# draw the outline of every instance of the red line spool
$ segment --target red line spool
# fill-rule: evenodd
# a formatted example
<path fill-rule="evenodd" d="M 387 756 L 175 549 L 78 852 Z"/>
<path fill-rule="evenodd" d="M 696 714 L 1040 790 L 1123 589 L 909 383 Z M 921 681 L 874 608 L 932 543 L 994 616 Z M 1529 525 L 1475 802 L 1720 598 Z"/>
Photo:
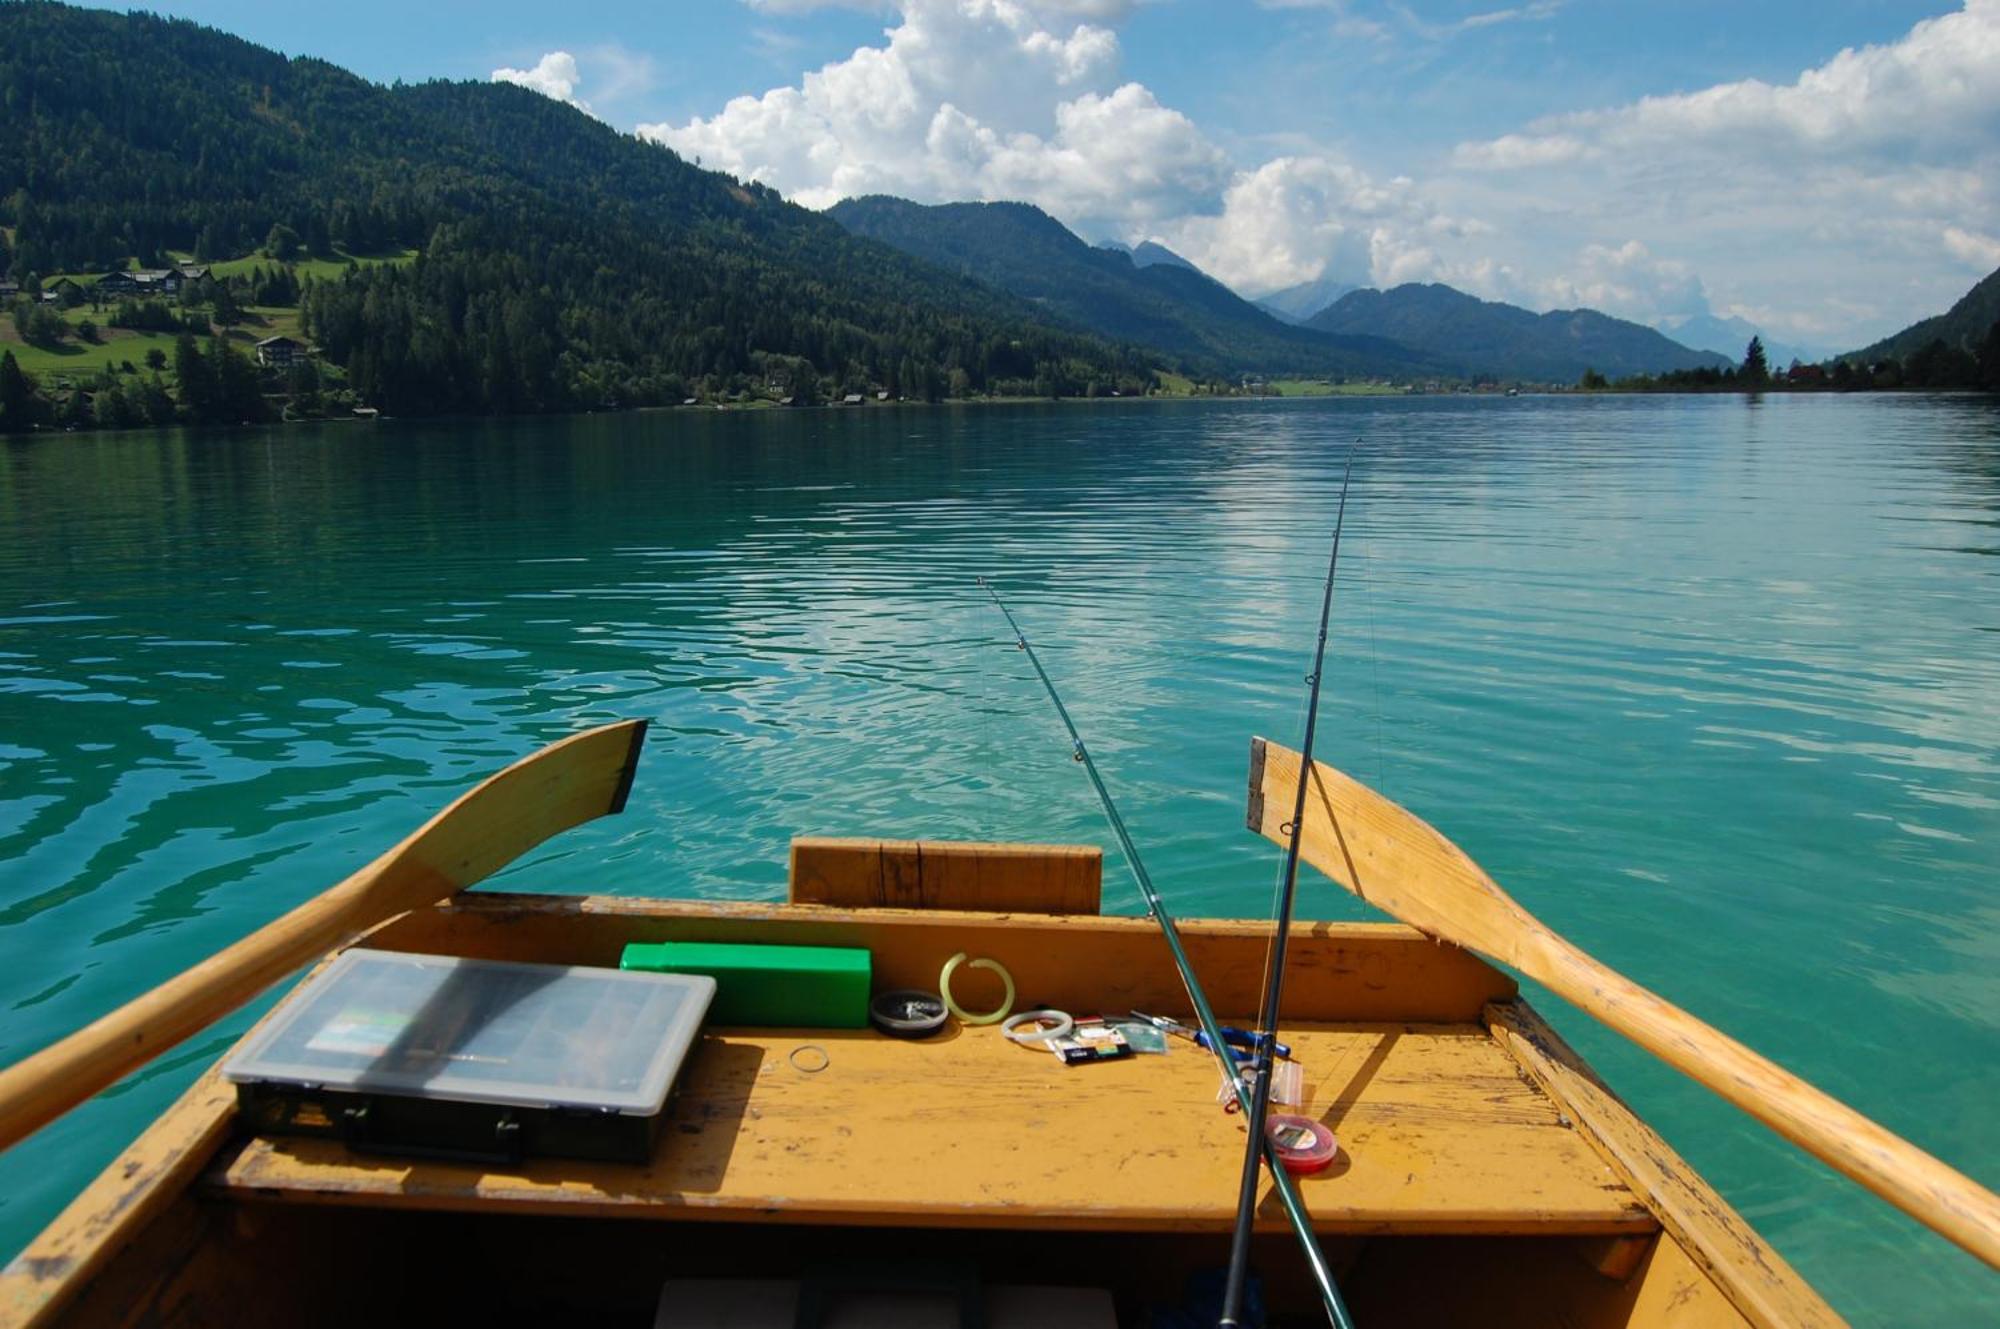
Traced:
<path fill-rule="evenodd" d="M 1287 1172 L 1297 1175 L 1316 1173 L 1330 1166 L 1338 1154 L 1338 1144 L 1331 1130 L 1317 1120 L 1293 1114 L 1271 1114 L 1265 1121 L 1266 1134 Z"/>

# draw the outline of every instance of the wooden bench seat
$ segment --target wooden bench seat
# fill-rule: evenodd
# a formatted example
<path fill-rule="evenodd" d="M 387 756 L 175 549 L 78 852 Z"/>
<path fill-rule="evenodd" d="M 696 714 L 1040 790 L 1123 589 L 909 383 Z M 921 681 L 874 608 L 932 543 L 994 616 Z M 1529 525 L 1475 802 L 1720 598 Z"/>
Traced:
<path fill-rule="evenodd" d="M 504 1209 L 669 1219 L 776 1218 L 780 1221 L 1223 1232 L 1230 1226 L 1243 1145 L 1241 1118 L 1217 1106 L 1218 1074 L 1207 1053 L 1176 1039 L 1169 1054 L 1067 1069 L 1046 1052 L 1014 1046 L 992 1028 L 953 1030 L 935 1040 L 908 1043 L 861 1031 L 711 1030 L 689 1064 L 653 1163 L 641 1167 L 545 1159 L 508 1173 L 469 1166 L 355 1156 L 333 1141 L 259 1137 L 221 1151 L 204 1185 L 239 1199 L 457 1210 Z M 1480 1024 L 1315 1024 L 1285 1031 L 1306 1071 L 1310 1114 L 1333 1125 L 1344 1152 L 1332 1170 L 1301 1183 L 1317 1225 L 1329 1233 L 1617 1233 L 1655 1230 L 1649 1212 Z M 790 1057 L 804 1043 L 825 1049 L 827 1068 L 807 1074 Z M 1273 1202 L 1262 1213 L 1266 1227 L 1283 1227 Z"/>

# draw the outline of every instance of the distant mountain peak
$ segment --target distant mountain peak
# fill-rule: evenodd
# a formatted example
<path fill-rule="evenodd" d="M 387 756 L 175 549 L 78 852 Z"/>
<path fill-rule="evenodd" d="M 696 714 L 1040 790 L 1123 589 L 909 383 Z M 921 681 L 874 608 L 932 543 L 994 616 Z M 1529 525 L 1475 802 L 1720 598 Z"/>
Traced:
<path fill-rule="evenodd" d="M 1674 340 L 1693 349 L 1711 351 L 1727 356 L 1733 361 L 1741 361 L 1752 336 L 1762 340 L 1768 361 L 1774 368 L 1786 366 L 1794 359 L 1810 364 L 1828 358 L 1828 352 L 1822 349 L 1775 339 L 1758 326 L 1740 317 L 1704 313 L 1661 323 L 1661 330 Z"/>
<path fill-rule="evenodd" d="M 1587 309 L 1559 310 L 1541 314 L 1502 302 L 1485 300 L 1441 283 L 1409 283 L 1385 291 L 1368 288 L 1351 291 L 1307 322 L 1308 327 L 1346 334 L 1384 337 L 1462 364 L 1471 373 L 1548 382 L 1573 383 L 1589 368 L 1614 377 L 1734 363 L 1727 356 L 1688 349 L 1651 328 Z"/>
<path fill-rule="evenodd" d="M 1129 251 L 1136 266 L 1143 267 L 1165 265 L 1196 271 L 1200 270 L 1196 265 L 1165 246 L 1153 240 L 1146 240 Z"/>
<path fill-rule="evenodd" d="M 1325 273 L 1320 277 L 1269 293 L 1253 300 L 1256 305 L 1281 320 L 1295 324 L 1303 324 L 1351 291 L 1357 289 L 1357 284 Z"/>
<path fill-rule="evenodd" d="M 1120 245 L 1089 245 L 1043 211 L 1024 204 L 946 204 L 930 206 L 880 196 L 842 201 L 828 214 L 847 229 L 1030 301 L 1051 317 L 1116 340 L 1156 348 L 1202 373 L 1433 374 L 1450 370 L 1433 359 L 1381 340 L 1315 333 L 1277 321 L 1157 242 L 1145 242 L 1127 254 Z"/>

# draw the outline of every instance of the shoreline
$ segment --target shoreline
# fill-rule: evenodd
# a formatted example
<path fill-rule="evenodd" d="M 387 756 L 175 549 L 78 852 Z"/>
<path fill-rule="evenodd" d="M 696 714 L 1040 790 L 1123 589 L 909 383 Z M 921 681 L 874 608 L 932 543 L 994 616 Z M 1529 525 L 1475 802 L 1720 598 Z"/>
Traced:
<path fill-rule="evenodd" d="M 1823 398 L 1874 399 L 1888 397 L 1991 399 L 1992 394 L 1969 389 L 1875 389 L 1842 392 L 1786 390 L 1643 390 L 1571 388 L 1515 391 L 1281 394 L 1161 394 L 1121 397 L 986 397 L 923 401 L 870 402 L 854 406 L 831 404 L 785 407 L 767 401 L 498 415 L 343 416 L 230 424 L 180 424 L 114 429 L 69 429 L 39 426 L 23 433 L 0 434 L 0 443 L 108 437 L 177 432 L 216 436 L 248 431 L 332 427 L 493 424 L 681 414 L 692 417 L 830 414 L 849 415 L 871 411 L 927 412 L 1034 406 L 1054 408 L 1154 405 L 1350 402 L 1588 399 L 1689 398 Z"/>

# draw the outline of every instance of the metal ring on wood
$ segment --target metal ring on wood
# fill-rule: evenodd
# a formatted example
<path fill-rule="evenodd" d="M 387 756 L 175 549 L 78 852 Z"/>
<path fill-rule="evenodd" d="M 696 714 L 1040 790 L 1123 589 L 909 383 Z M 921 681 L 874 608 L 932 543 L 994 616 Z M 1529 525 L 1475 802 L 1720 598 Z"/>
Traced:
<path fill-rule="evenodd" d="M 1038 1009 L 1015 1014 L 1002 1022 L 1001 1031 L 1005 1037 L 1019 1044 L 1041 1043 L 1067 1036 L 1074 1031 L 1074 1019 L 1069 1013 L 1052 1009 Z M 1031 1024 L 1039 1024 L 1046 1021 L 1052 1024 L 1047 1028 L 1023 1028 Z"/>
<path fill-rule="evenodd" d="M 990 1024 L 1000 1021 L 1012 1010 L 1016 994 L 1015 983 L 1010 973 L 999 962 L 985 958 L 967 961 L 967 952 L 959 952 L 949 959 L 942 968 L 939 983 L 940 994 L 947 1008 L 964 1024 L 975 1026 Z M 952 976 L 962 963 L 973 969 L 986 969 L 996 972 L 1004 983 L 1004 998 L 1000 1006 L 991 1012 L 981 1015 L 968 1014 L 954 999 L 950 985 Z"/>
<path fill-rule="evenodd" d="M 825 1048 L 815 1044 L 806 1044 L 793 1048 L 786 1059 L 795 1069 L 807 1074 L 817 1074 L 827 1069 L 831 1062 L 830 1055 Z M 817 1064 L 802 1063 L 799 1059 L 801 1053 L 816 1053 L 819 1059 Z"/>

